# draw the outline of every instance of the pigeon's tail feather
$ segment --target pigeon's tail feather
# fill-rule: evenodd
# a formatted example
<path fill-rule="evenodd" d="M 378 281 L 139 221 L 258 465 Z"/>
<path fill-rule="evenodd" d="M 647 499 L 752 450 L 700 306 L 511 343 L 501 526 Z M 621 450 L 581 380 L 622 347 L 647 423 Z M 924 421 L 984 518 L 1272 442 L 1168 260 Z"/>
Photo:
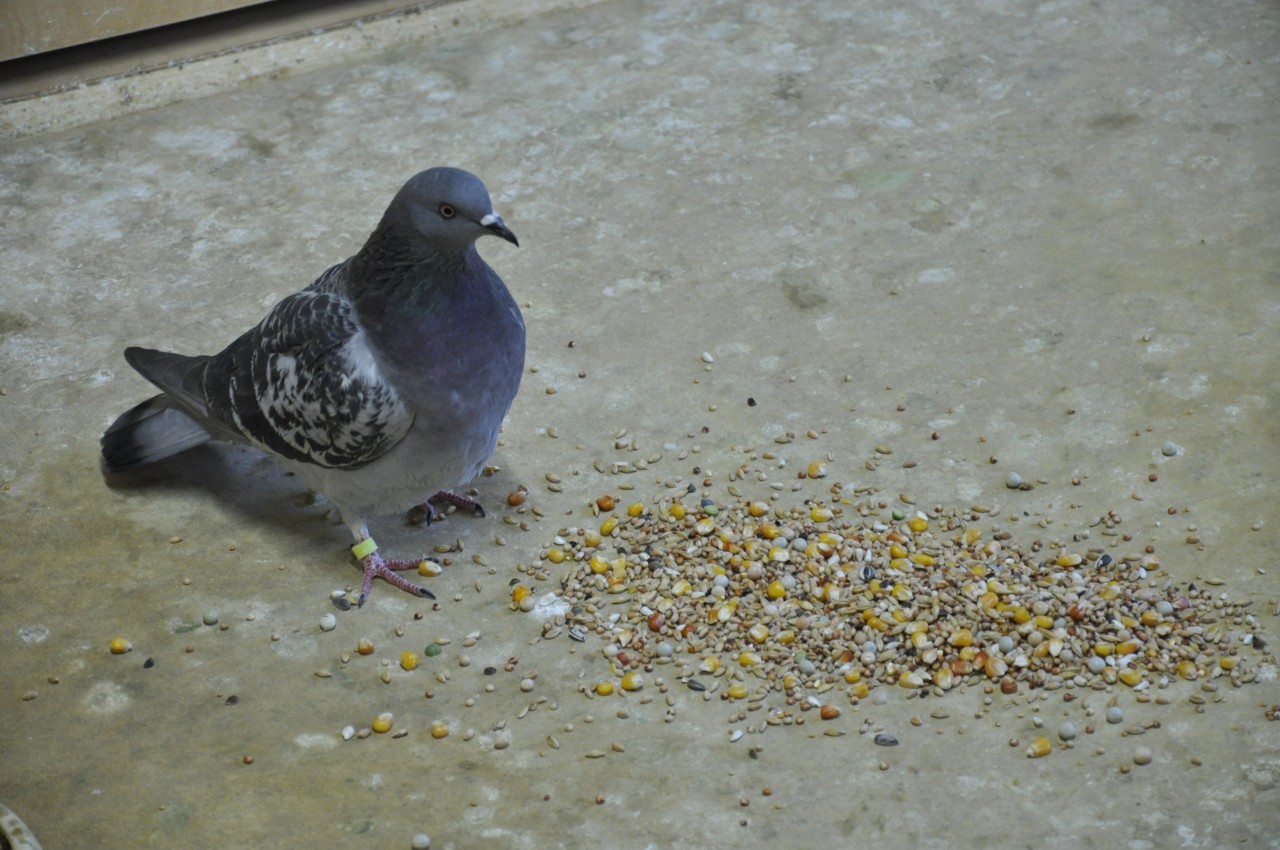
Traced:
<path fill-rule="evenodd" d="M 144 377 L 164 392 L 126 411 L 110 426 L 101 439 L 102 452 L 109 471 L 120 471 L 156 461 L 213 440 L 201 383 L 208 356 L 187 356 L 131 346 L 124 352 L 127 362 Z"/>
<path fill-rule="evenodd" d="M 124 352 L 126 362 L 145 378 L 178 402 L 178 406 L 184 408 L 199 419 L 208 416 L 208 409 L 204 398 L 203 385 L 204 369 L 211 357 L 205 355 L 189 356 L 138 347 L 129 347 Z"/>
<path fill-rule="evenodd" d="M 176 406 L 168 396 L 158 395 L 125 412 L 111 425 L 101 438 L 101 448 L 109 471 L 117 472 L 157 461 L 207 442 L 212 438 L 210 432 Z"/>

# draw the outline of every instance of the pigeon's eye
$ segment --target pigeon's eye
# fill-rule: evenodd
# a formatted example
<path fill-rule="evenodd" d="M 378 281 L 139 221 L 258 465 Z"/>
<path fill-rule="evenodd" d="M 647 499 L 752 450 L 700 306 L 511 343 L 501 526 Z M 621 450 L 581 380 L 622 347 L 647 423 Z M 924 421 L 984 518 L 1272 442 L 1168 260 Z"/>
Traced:
<path fill-rule="evenodd" d="M 445 219 L 450 219 L 454 217 L 456 213 L 454 207 L 446 203 L 441 203 L 438 208 L 438 212 L 441 217 Z"/>

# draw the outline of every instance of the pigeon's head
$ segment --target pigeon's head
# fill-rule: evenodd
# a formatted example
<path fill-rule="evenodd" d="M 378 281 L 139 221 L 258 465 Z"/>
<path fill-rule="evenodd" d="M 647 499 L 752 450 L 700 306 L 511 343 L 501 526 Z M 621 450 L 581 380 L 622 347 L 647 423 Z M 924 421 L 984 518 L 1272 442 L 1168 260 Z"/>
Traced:
<path fill-rule="evenodd" d="M 496 235 L 518 246 L 517 238 L 494 211 L 486 188 L 480 179 L 468 172 L 457 168 L 439 167 L 421 172 L 410 179 L 399 192 L 388 211 L 388 216 L 407 223 L 429 247 L 463 249 L 485 234 Z"/>

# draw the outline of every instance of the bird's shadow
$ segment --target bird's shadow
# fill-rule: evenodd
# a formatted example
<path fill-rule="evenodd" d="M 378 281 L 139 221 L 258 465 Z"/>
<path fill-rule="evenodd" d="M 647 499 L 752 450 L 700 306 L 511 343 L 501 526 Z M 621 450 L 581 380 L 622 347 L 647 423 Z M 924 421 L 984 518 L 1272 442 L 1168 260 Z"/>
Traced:
<path fill-rule="evenodd" d="M 315 546 L 322 535 L 332 541 L 336 550 L 350 545 L 351 539 L 336 507 L 266 455 L 248 447 L 229 444 L 209 443 L 140 468 L 123 472 L 101 470 L 105 484 L 112 491 L 131 499 L 173 497 L 184 504 L 175 506 L 175 513 L 187 516 L 214 503 L 219 509 L 233 512 L 237 521 L 260 526 L 267 525 L 292 537 L 287 546 L 302 549 Z M 423 549 L 440 540 L 449 540 L 470 529 L 466 510 L 461 512 L 458 520 L 434 521 L 427 536 L 419 531 L 428 527 L 423 513 L 371 517 L 371 525 L 379 529 L 378 536 L 396 548 Z M 485 484 L 487 500 L 493 500 L 500 485 Z M 453 525 L 448 533 L 440 527 Z"/>

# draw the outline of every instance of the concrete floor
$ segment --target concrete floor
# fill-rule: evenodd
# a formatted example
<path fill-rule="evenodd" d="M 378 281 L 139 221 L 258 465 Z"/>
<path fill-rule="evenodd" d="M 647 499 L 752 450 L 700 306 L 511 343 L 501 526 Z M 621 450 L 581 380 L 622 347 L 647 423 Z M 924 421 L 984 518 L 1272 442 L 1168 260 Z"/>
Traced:
<path fill-rule="evenodd" d="M 1273 659 L 1256 653 L 1260 679 L 1194 712 L 1194 684 L 1175 683 L 1167 706 L 1115 694 L 1129 718 L 1036 761 L 1007 743 L 1034 735 L 1033 717 L 1084 717 L 1054 694 L 1034 704 L 968 685 L 919 708 L 893 687 L 844 711 L 831 738 L 809 724 L 731 740 L 735 710 L 686 690 L 659 666 L 642 693 L 589 700 L 578 688 L 608 674 L 599 642 L 538 641 L 539 622 L 509 609 L 509 587 L 561 526 L 591 524 L 589 501 L 626 483 L 646 502 L 670 493 L 661 482 L 716 474 L 709 494 L 720 499 L 748 444 L 768 445 L 795 467 L 830 452 L 833 478 L 935 506 L 993 505 L 1016 539 L 1070 538 L 1111 509 L 1175 580 L 1216 577 L 1274 633 L 1280 492 L 1280 278 L 1280 13 L 1274 4 L 939 3 L 685 3 L 654 0 L 546 10 L 490 26 L 466 3 L 403 22 L 400 41 L 323 68 L 237 83 L 209 97 L 9 141 L 0 151 L 1 528 L 8 554 L 0 565 L 0 796 L 48 847 L 405 847 L 422 831 L 436 848 L 653 847 L 1280 847 L 1280 735 L 1263 710 L 1280 700 Z M 420 528 L 386 517 L 376 529 L 384 550 L 423 551 L 461 539 L 466 551 L 435 580 L 438 611 L 379 583 L 369 604 L 320 632 L 331 589 L 358 581 L 345 531 L 291 479 L 251 452 L 208 448 L 129 479 L 103 480 L 97 438 L 113 416 L 149 393 L 119 354 L 126 344 L 211 352 L 259 319 L 267 307 L 358 247 L 403 179 L 433 164 L 461 165 L 482 176 L 523 247 L 481 245 L 526 310 L 530 369 L 479 497 L 491 514 Z M 620 429 L 663 460 L 635 476 L 598 474 L 592 465 L 630 457 L 613 440 Z M 1127 769 L 1135 743 L 1120 732 L 1149 721 L 1153 764 Z M 341 740 L 385 710 L 410 734 Z M 439 637 L 454 642 L 411 674 L 392 660 Z M 516 516 L 504 499 L 520 484 L 545 517 Z M 858 734 L 869 719 L 903 741 L 890 751 Z M 182 88 L 186 67 L 131 85 Z M 1027 492 L 1004 488 L 1010 469 L 1038 485 Z M 378 651 L 341 664 L 362 637 Z M 132 653 L 109 655 L 111 637 L 131 640 Z M 443 741 L 426 734 L 435 719 L 452 728 Z M 517 673 L 483 674 L 517 655 Z M 200 625 L 211 608 L 226 628 Z M 493 748 L 503 722 L 511 746 Z"/>

